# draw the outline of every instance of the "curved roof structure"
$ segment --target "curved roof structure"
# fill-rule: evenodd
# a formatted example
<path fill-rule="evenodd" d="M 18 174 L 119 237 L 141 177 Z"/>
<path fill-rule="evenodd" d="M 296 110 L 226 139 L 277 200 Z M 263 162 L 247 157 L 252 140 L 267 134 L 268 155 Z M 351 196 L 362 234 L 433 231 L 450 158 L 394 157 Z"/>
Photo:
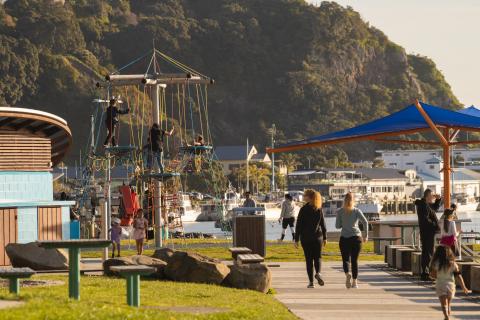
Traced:
<path fill-rule="evenodd" d="M 72 135 L 67 123 L 65 120 L 55 115 L 42 111 L 24 108 L 10 107 L 0 107 L 0 131 L 25 133 L 27 135 L 48 138 L 52 141 L 52 151 L 51 158 L 53 165 L 58 164 L 63 158 L 69 149 L 72 143 Z"/>

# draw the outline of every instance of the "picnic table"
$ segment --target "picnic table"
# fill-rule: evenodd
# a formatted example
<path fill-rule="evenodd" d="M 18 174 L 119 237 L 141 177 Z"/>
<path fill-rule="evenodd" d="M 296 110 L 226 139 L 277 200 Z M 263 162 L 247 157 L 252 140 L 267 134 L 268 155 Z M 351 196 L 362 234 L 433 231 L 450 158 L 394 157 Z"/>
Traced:
<path fill-rule="evenodd" d="M 81 240 L 60 240 L 40 241 L 38 242 L 39 246 L 44 248 L 51 249 L 68 249 L 69 255 L 69 297 L 78 300 L 80 299 L 80 252 L 82 248 L 103 248 L 107 247 L 111 244 L 111 240 L 89 239 L 83 239 Z"/>
<path fill-rule="evenodd" d="M 110 267 L 110 270 L 117 272 L 122 276 L 126 278 L 127 294 L 127 303 L 129 306 L 140 307 L 140 275 L 148 275 L 154 273 L 156 268 L 143 265 L 136 265 L 134 266 L 114 266 Z"/>
<path fill-rule="evenodd" d="M 19 287 L 20 289 L 19 280 L 21 278 L 29 278 L 36 273 L 35 272 L 35 271 L 30 268 L 26 267 L 24 268 L 1 268 L 0 271 L 0 278 L 4 278 L 9 280 L 9 291 L 10 293 L 19 294 Z"/>

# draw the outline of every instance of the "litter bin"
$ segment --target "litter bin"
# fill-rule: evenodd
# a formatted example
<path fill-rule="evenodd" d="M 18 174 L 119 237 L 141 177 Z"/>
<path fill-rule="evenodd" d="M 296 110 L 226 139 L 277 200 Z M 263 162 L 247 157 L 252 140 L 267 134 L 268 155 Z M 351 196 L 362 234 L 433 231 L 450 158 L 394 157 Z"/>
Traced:
<path fill-rule="evenodd" d="M 246 247 L 252 250 L 252 253 L 262 255 L 264 258 L 266 254 L 266 243 L 265 220 L 265 215 L 257 213 L 264 211 L 264 208 L 234 208 L 233 239 L 233 243 L 234 247 Z M 243 213 L 246 212 L 251 212 L 255 210 L 255 214 Z"/>

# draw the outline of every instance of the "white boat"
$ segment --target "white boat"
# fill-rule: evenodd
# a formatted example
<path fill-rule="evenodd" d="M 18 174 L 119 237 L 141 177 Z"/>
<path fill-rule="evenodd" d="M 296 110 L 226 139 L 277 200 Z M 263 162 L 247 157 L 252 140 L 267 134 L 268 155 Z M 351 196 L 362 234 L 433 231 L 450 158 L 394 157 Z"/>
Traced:
<path fill-rule="evenodd" d="M 181 193 L 179 196 L 179 209 L 182 221 L 183 222 L 195 222 L 200 214 L 200 212 L 193 207 L 191 200 L 190 195 Z"/>
<path fill-rule="evenodd" d="M 280 216 L 281 210 L 281 203 L 279 202 L 267 202 L 265 203 L 260 203 L 259 202 L 258 207 L 262 207 L 265 209 L 264 213 L 266 221 L 267 220 L 278 220 Z"/>
<path fill-rule="evenodd" d="M 370 198 L 362 198 L 358 200 L 357 199 L 355 206 L 359 209 L 365 214 L 372 215 L 378 215 L 382 212 L 383 206 L 378 200 Z"/>
<path fill-rule="evenodd" d="M 214 200 L 206 204 L 201 205 L 201 209 L 200 213 L 197 218 L 197 221 L 218 221 L 223 219 L 227 215 L 229 211 L 240 206 L 240 197 L 234 190 L 230 190 L 224 193 L 223 199 L 218 200 Z"/>
<path fill-rule="evenodd" d="M 457 207 L 456 211 L 459 212 L 467 212 L 478 211 L 479 203 L 475 197 L 473 196 L 469 196 L 465 194 L 454 194 L 452 197 L 452 203 L 454 203 Z"/>

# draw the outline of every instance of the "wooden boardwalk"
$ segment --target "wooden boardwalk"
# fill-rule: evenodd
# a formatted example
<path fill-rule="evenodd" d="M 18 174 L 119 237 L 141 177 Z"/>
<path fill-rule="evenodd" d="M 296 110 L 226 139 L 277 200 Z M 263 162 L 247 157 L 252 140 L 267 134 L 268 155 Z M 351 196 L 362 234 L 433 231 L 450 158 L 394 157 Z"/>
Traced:
<path fill-rule="evenodd" d="M 412 319 L 416 320 L 431 319 L 443 319 L 439 303 L 434 291 L 430 288 L 421 285 L 408 278 L 390 274 L 382 269 L 380 264 L 372 264 L 362 263 L 360 267 L 359 289 L 345 289 L 345 278 L 340 262 L 333 262 L 323 263 L 322 272 L 326 284 L 323 288 L 317 285 L 315 289 L 306 289 L 307 281 L 304 263 L 285 263 L 271 264 L 273 286 L 277 292 L 276 297 L 301 319 L 320 319 L 324 320 L 333 319 L 354 319 L 358 320 L 369 319 Z M 480 305 L 478 296 L 465 299 L 455 298 L 453 305 L 453 319 L 480 319 Z M 276 264 L 280 267 L 272 267 Z"/>

